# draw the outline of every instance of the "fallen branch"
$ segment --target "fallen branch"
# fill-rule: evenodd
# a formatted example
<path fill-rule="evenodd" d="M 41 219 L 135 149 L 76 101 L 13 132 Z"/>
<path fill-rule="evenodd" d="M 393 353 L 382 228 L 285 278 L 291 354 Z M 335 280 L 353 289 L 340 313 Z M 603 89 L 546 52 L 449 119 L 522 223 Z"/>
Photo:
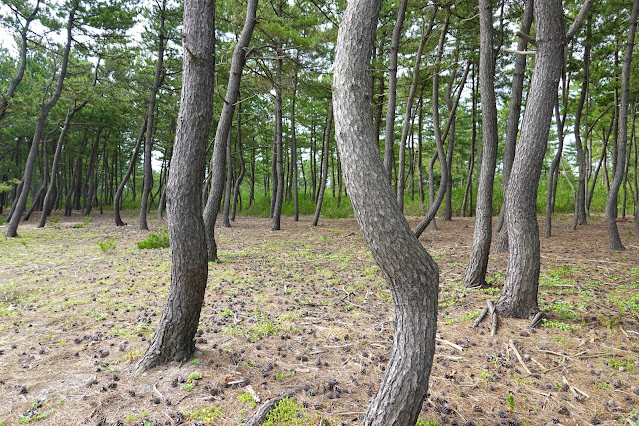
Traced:
<path fill-rule="evenodd" d="M 442 339 L 438 337 L 436 337 L 436 342 L 442 343 L 450 346 L 457 350 L 462 351 L 463 351 L 464 348 L 451 342 L 444 339 Z"/>
<path fill-rule="evenodd" d="M 477 318 L 473 324 L 473 327 L 478 327 L 480 323 L 484 320 L 490 312 L 491 318 L 491 336 L 495 336 L 498 326 L 498 316 L 496 312 L 494 302 L 491 300 L 487 300 L 487 305 L 482 311 L 478 318 Z"/>
<path fill-rule="evenodd" d="M 263 404 L 254 414 L 248 421 L 244 426 L 258 426 L 262 424 L 271 410 L 273 410 L 280 401 L 284 399 L 293 396 L 301 390 L 300 386 L 295 388 L 291 389 L 276 397 L 270 399 Z"/>
<path fill-rule="evenodd" d="M 521 365 L 528 375 L 532 375 L 532 373 L 525 364 L 519 352 L 515 346 L 512 340 L 509 340 L 509 344 L 511 348 L 514 352 Z"/>
<path fill-rule="evenodd" d="M 160 398 L 164 398 L 163 394 L 161 393 L 160 392 L 157 388 L 155 384 L 154 383 L 153 388 L 154 392 L 158 394 Z"/>
<path fill-rule="evenodd" d="M 569 383 L 565 376 L 562 376 L 562 382 L 568 386 L 575 397 L 576 399 L 580 398 L 577 392 L 581 394 L 586 398 L 590 398 L 590 395 L 579 389 Z"/>

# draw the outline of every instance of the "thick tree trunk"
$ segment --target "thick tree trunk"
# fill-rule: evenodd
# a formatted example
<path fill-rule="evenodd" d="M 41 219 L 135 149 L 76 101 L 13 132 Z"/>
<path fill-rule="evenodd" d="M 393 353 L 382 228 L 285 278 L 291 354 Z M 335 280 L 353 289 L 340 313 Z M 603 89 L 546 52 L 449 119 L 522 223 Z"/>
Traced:
<path fill-rule="evenodd" d="M 329 115 L 325 132 L 323 152 L 322 173 L 320 181 L 320 185 L 317 197 L 316 208 L 313 221 L 311 226 L 317 226 L 318 224 L 320 214 L 328 177 L 328 164 L 329 146 L 332 128 L 333 126 L 333 104 L 330 107 Z"/>
<path fill-rule="evenodd" d="M 433 360 L 437 305 L 438 267 L 411 231 L 398 206 L 380 157 L 371 114 L 370 83 L 370 61 L 374 34 L 381 1 L 351 0 L 348 4 L 339 30 L 335 67 L 333 96 L 335 104 L 336 134 L 343 166 L 346 185 L 356 215 L 364 236 L 391 289 L 396 313 L 395 333 L 391 357 L 379 389 L 362 421 L 362 425 L 404 426 L 415 424 L 428 389 L 428 379 Z"/>
<path fill-rule="evenodd" d="M 516 55 L 515 62 L 514 72 L 511 85 L 511 93 L 509 111 L 507 120 L 506 135 L 504 145 L 503 161 L 502 184 L 503 203 L 495 231 L 499 233 L 493 245 L 493 251 L 499 253 L 508 252 L 508 231 L 504 220 L 505 216 L 505 207 L 508 194 L 507 194 L 510 178 L 519 128 L 519 124 L 521 112 L 526 64 L 526 55 Z M 532 24 L 533 18 L 533 0 L 526 0 L 522 21 L 521 31 L 529 35 Z M 517 45 L 517 51 L 526 51 L 528 42 L 524 38 L 520 38 Z"/>
<path fill-rule="evenodd" d="M 493 49 L 493 13 L 492 0 L 479 0 L 480 40 L 480 58 L 479 77 L 482 112 L 483 145 L 482 152 L 482 164 L 480 174 L 480 184 L 478 189 L 475 226 L 471 251 L 469 262 L 461 283 L 468 288 L 475 288 L 484 286 L 489 257 L 492 234 L 492 210 L 493 188 L 497 154 L 498 142 L 497 114 L 494 84 L 495 66 L 495 53 Z"/>
<path fill-rule="evenodd" d="M 126 223 L 122 221 L 120 214 L 120 207 L 124 188 L 136 166 L 137 158 L 147 127 L 147 120 L 144 120 L 142 128 L 140 132 L 133 152 L 131 156 L 130 162 L 125 175 L 122 179 L 114 197 L 114 217 L 116 226 L 126 226 Z"/>
<path fill-rule="evenodd" d="M 42 106 L 35 130 L 27 160 L 22 180 L 23 187 L 21 192 L 18 196 L 16 206 L 11 218 L 7 232 L 7 237 L 17 237 L 17 231 L 21 216 L 25 209 L 33 175 L 37 153 L 40 142 L 48 115 L 57 102 L 61 94 L 65 77 L 67 72 L 67 68 L 72 41 L 72 30 L 75 20 L 76 4 L 72 9 L 69 13 L 66 29 L 67 33 L 67 40 L 62 59 L 61 68 L 58 77 L 56 88 L 48 102 Z"/>
<path fill-rule="evenodd" d="M 396 100 L 398 53 L 401 35 L 407 4 L 407 0 L 401 0 L 397 14 L 397 18 L 392 35 L 390 51 L 390 61 L 388 70 L 389 72 L 388 99 L 385 130 L 385 142 L 384 163 L 387 176 L 388 182 L 392 183 L 393 170 L 394 166 L 394 135 Z"/>
<path fill-rule="evenodd" d="M 238 98 L 242 72 L 244 66 L 247 48 L 251 38 L 256 19 L 257 0 L 250 0 L 247 6 L 247 13 L 243 29 L 233 54 L 229 79 L 225 100 L 217 127 L 215 136 L 214 149 L 209 168 L 212 175 L 212 184 L 203 214 L 205 227 L 208 257 L 209 261 L 217 261 L 217 248 L 215 240 L 215 225 L 220 206 L 224 184 L 224 171 L 225 147 L 232 123 L 236 103 Z"/>
<path fill-rule="evenodd" d="M 535 19 L 537 35 L 537 46 L 535 64 L 519 142 L 517 146 L 510 179 L 506 207 L 506 217 L 509 235 L 508 271 L 501 295 L 496 305 L 499 314 L 510 317 L 527 318 L 539 311 L 537 299 L 540 264 L 540 246 L 536 210 L 537 190 L 548 139 L 550 124 L 563 62 L 563 53 L 567 37 L 564 28 L 562 0 L 550 0 L 545 2 L 535 2 Z M 590 2 L 586 2 L 586 11 Z"/>
<path fill-rule="evenodd" d="M 146 119 L 147 121 L 147 129 L 144 146 L 144 174 L 142 194 L 140 199 L 139 220 L 139 225 L 141 230 L 148 230 L 147 218 L 146 217 L 148 200 L 153 184 L 153 173 L 151 161 L 153 142 L 153 138 L 155 107 L 157 95 L 162 79 L 165 44 L 165 30 L 166 8 L 167 0 L 162 0 L 162 4 L 158 4 L 160 20 L 160 24 L 158 46 L 158 56 L 153 84 L 149 100 Z"/>
<path fill-rule="evenodd" d="M 627 141 L 629 96 L 630 88 L 630 75 L 632 58 L 632 54 L 634 47 L 637 22 L 639 11 L 639 0 L 635 0 L 633 6 L 629 23 L 629 28 L 622 67 L 621 90 L 621 102 L 619 116 L 618 142 L 616 148 L 616 156 L 617 160 L 614 169 L 614 176 L 608 196 L 606 204 L 606 221 L 612 250 L 626 250 L 621 241 L 616 221 L 618 212 L 618 192 L 624 177 Z"/>
<path fill-rule="evenodd" d="M 194 337 L 197 330 L 206 287 L 208 268 L 205 234 L 201 208 L 201 198 L 207 140 L 211 124 L 215 58 L 214 51 L 214 32 L 215 0 L 184 0 L 183 55 L 183 86 L 172 163 L 167 188 L 168 229 L 171 247 L 171 284 L 167 302 L 149 348 L 137 366 L 138 373 L 169 361 L 181 361 L 189 359 L 195 350 Z"/>

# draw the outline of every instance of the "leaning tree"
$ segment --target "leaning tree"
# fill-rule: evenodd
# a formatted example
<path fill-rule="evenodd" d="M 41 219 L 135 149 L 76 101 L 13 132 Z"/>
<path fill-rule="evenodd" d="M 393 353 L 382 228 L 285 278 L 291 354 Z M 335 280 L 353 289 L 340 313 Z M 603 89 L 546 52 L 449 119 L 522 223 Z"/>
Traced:
<path fill-rule="evenodd" d="M 397 203 L 382 162 L 372 115 L 370 66 L 376 28 L 382 0 L 350 0 L 339 29 L 334 69 L 333 95 L 336 136 L 347 189 L 356 217 L 369 247 L 391 290 L 396 316 L 395 334 L 390 361 L 379 389 L 362 421 L 362 425 L 415 425 L 423 401 L 426 395 L 434 351 L 439 270 L 436 264 L 411 231 Z"/>
<path fill-rule="evenodd" d="M 190 358 L 196 348 L 193 339 L 197 330 L 206 287 L 208 263 L 201 204 L 202 184 L 204 173 L 204 161 L 208 136 L 211 124 L 214 81 L 214 29 L 211 23 L 215 15 L 215 0 L 185 0 L 183 20 L 183 85 L 173 154 L 166 191 L 169 235 L 172 255 L 171 264 L 171 284 L 167 301 L 150 346 L 136 368 L 140 372 L 165 362 Z"/>

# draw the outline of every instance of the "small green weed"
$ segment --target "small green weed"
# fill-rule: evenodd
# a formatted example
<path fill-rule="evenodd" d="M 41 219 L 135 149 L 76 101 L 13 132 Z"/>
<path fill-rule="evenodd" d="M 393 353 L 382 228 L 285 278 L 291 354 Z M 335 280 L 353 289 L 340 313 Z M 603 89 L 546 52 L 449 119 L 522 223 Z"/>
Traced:
<path fill-rule="evenodd" d="M 246 404 L 252 409 L 253 409 L 258 405 L 253 397 L 249 392 L 246 392 L 238 396 L 238 400 Z"/>
<path fill-rule="evenodd" d="M 139 249 L 145 249 L 168 248 L 170 244 L 169 236 L 167 228 L 162 228 L 156 232 L 152 232 L 148 235 L 146 239 L 136 244 Z"/>
<path fill-rule="evenodd" d="M 16 421 L 21 424 L 25 424 L 29 423 L 33 421 L 38 421 L 44 419 L 53 413 L 56 410 L 52 408 L 52 409 L 45 411 L 41 410 L 42 406 L 42 402 L 33 403 L 32 408 L 23 416 Z"/>
<path fill-rule="evenodd" d="M 143 418 L 148 416 L 150 414 L 146 411 L 143 412 L 138 414 L 129 414 L 128 412 L 125 419 L 127 424 L 131 424 L 135 423 L 139 420 L 143 419 Z"/>
<path fill-rule="evenodd" d="M 515 403 L 514 396 L 512 393 L 508 393 L 506 397 L 506 402 L 508 407 L 511 412 L 514 412 L 515 410 Z"/>
<path fill-rule="evenodd" d="M 574 326 L 563 322 L 551 320 L 548 320 L 544 318 L 542 321 L 542 325 L 545 327 L 550 327 L 560 329 L 566 331 L 570 331 L 572 330 L 576 327 Z"/>
<path fill-rule="evenodd" d="M 106 253 L 106 252 L 117 249 L 116 248 L 116 244 L 113 236 L 110 236 L 97 242 L 97 244 L 102 251 Z"/>
<path fill-rule="evenodd" d="M 187 377 L 187 383 L 182 386 L 182 389 L 189 391 L 193 389 L 195 386 L 197 381 L 202 379 L 203 377 L 201 373 L 197 372 L 191 372 Z"/>
<path fill-rule="evenodd" d="M 437 426 L 437 425 L 436 421 L 432 420 L 426 421 L 420 418 L 417 421 L 415 426 Z"/>
<path fill-rule="evenodd" d="M 635 364 L 634 360 L 630 359 L 620 359 L 616 357 L 611 357 L 606 360 L 607 365 L 614 369 L 618 370 L 623 367 L 629 372 L 631 372 L 634 370 Z"/>
<path fill-rule="evenodd" d="M 275 379 L 278 380 L 295 375 L 295 371 L 293 370 L 289 370 L 291 371 L 286 371 L 278 373 L 275 375 Z"/>
<path fill-rule="evenodd" d="M 55 225 L 59 223 L 61 218 L 60 217 L 60 216 L 56 214 L 52 214 L 54 215 L 51 215 L 50 222 L 52 225 Z"/>
<path fill-rule="evenodd" d="M 85 228 L 88 224 L 92 222 L 92 218 L 89 216 L 84 216 L 83 221 L 81 224 L 76 224 L 72 227 L 75 228 Z"/>
<path fill-rule="evenodd" d="M 203 407 L 205 408 L 196 409 L 183 412 L 185 416 L 192 420 L 200 421 L 206 424 L 211 424 L 214 420 L 219 419 L 223 417 L 223 413 L 219 407 Z"/>
<path fill-rule="evenodd" d="M 10 303 L 14 304 L 20 301 L 20 293 L 16 290 L 16 285 L 12 283 L 7 283 L 9 284 L 4 284 L 0 285 L 0 303 Z"/>
<path fill-rule="evenodd" d="M 301 413 L 302 407 L 295 402 L 293 398 L 283 398 L 269 414 L 266 420 L 263 424 L 263 426 L 274 426 L 278 425 L 285 426 L 306 424 L 309 420 L 307 416 Z"/>

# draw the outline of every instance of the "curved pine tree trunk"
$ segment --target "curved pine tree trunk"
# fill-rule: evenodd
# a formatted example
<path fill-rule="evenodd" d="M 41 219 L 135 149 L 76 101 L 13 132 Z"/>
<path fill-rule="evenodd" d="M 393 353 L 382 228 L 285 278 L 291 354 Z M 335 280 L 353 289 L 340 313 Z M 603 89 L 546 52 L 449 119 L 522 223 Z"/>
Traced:
<path fill-rule="evenodd" d="M 325 134 L 323 150 L 323 154 L 322 173 L 320 181 L 320 185 L 317 197 L 316 208 L 313 221 L 311 226 L 317 226 L 318 224 L 320 214 L 325 191 L 327 183 L 328 169 L 329 145 L 334 116 L 333 111 L 333 106 L 331 103 Z"/>
<path fill-rule="evenodd" d="M 606 204 L 606 221 L 608 229 L 611 246 L 612 250 L 626 250 L 621 241 L 616 221 L 618 208 L 617 204 L 618 196 L 618 192 L 624 177 L 626 158 L 627 135 L 628 123 L 628 112 L 630 85 L 630 70 L 639 10 L 639 0 L 635 0 L 631 14 L 627 42 L 625 48 L 624 59 L 622 67 L 621 96 L 621 102 L 619 116 L 619 136 L 617 146 L 617 159 L 613 179 Z"/>
<path fill-rule="evenodd" d="M 215 240 L 215 225 L 220 207 L 224 185 L 225 146 L 232 123 L 236 103 L 239 96 L 240 83 L 245 60 L 246 52 L 256 21 L 257 0 L 249 0 L 247 7 L 247 13 L 243 29 L 233 54 L 229 79 L 225 100 L 216 130 L 213 154 L 209 166 L 212 177 L 212 184 L 203 214 L 205 227 L 208 257 L 209 261 L 217 261 L 217 246 Z"/>
<path fill-rule="evenodd" d="M 373 399 L 362 421 L 362 425 L 397 426 L 415 425 L 428 388 L 428 382 L 434 351 L 439 273 L 437 266 L 411 231 L 397 203 L 381 160 L 372 116 L 370 94 L 370 61 L 375 30 L 382 0 L 352 0 L 348 2 L 339 31 L 335 64 L 333 93 L 335 109 L 336 136 L 341 157 L 347 191 L 365 239 L 391 289 L 396 315 L 395 333 L 391 357 L 377 394 Z"/>
<path fill-rule="evenodd" d="M 468 288 L 484 287 L 492 235 L 492 210 L 493 188 L 497 154 L 498 142 L 497 114 L 494 84 L 495 66 L 495 55 L 493 47 L 493 13 L 492 0 L 479 0 L 480 40 L 480 58 L 479 77 L 482 113 L 482 126 L 483 134 L 482 157 L 479 186 L 477 196 L 476 216 L 472 247 L 468 265 L 461 283 Z"/>
<path fill-rule="evenodd" d="M 127 224 L 122 221 L 120 213 L 120 206 L 123 192 L 126 185 L 136 166 L 137 158 L 147 127 L 147 120 L 144 120 L 142 128 L 140 132 L 127 170 L 119 185 L 114 198 L 114 217 L 116 226 L 124 226 Z"/>
<path fill-rule="evenodd" d="M 171 247 L 171 284 L 167 301 L 150 345 L 135 369 L 140 372 L 169 361 L 181 361 L 189 359 L 195 350 L 194 337 L 197 330 L 207 282 L 208 264 L 204 226 L 201 210 L 201 198 L 205 156 L 212 115 L 212 95 L 214 88 L 214 34 L 215 0 L 184 0 L 183 55 L 183 87 L 171 168 L 167 185 L 168 228 Z"/>

